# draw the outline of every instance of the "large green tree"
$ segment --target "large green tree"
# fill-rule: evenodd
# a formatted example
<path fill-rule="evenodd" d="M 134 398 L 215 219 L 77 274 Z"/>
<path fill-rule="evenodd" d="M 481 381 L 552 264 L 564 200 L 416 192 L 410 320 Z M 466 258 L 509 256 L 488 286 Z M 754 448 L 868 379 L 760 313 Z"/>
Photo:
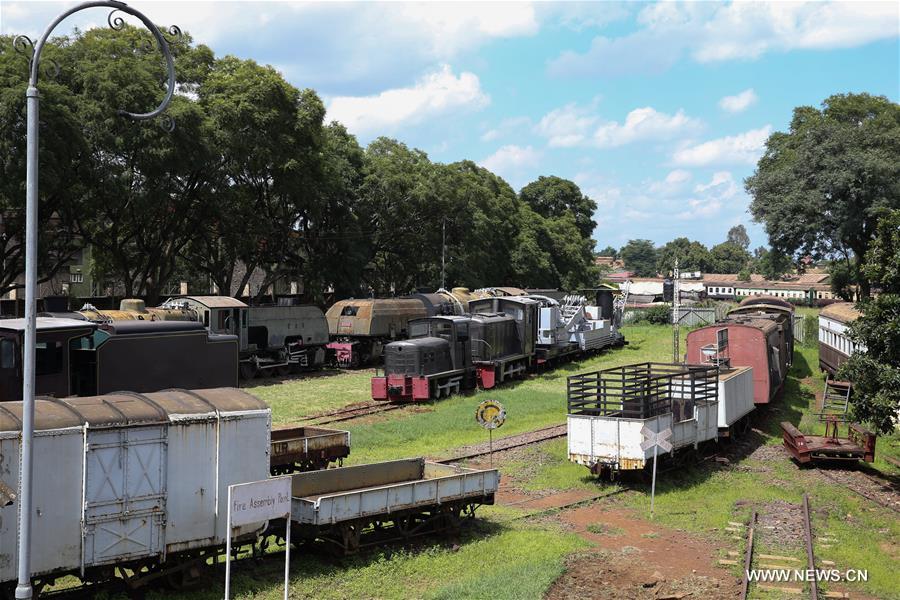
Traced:
<path fill-rule="evenodd" d="M 619 256 L 624 261 L 625 268 L 633 272 L 636 276 L 645 277 L 654 277 L 657 273 L 657 250 L 650 240 L 642 239 L 635 239 L 628 242 L 619 252 Z"/>
<path fill-rule="evenodd" d="M 743 224 L 737 224 L 729 229 L 726 239 L 726 242 L 734 244 L 742 248 L 746 251 L 749 247 L 750 243 L 750 238 Z"/>
<path fill-rule="evenodd" d="M 713 247 L 709 253 L 709 258 L 711 270 L 716 273 L 739 273 L 743 270 L 748 267 L 752 259 L 750 253 L 742 246 L 736 243 L 727 241 Z"/>
<path fill-rule="evenodd" d="M 867 94 L 840 94 L 826 98 L 821 109 L 805 106 L 795 108 L 789 132 L 774 132 L 767 141 L 765 154 L 760 160 L 754 174 L 746 180 L 746 189 L 752 198 L 750 210 L 756 220 L 765 224 L 773 250 L 782 253 L 811 255 L 815 257 L 838 256 L 853 260 L 854 276 L 864 295 L 868 295 L 869 282 L 860 269 L 876 227 L 879 212 L 884 208 L 900 208 L 900 106 L 886 98 Z"/>
<path fill-rule="evenodd" d="M 657 252 L 656 272 L 666 275 L 673 271 L 677 257 L 680 271 L 697 271 L 708 272 L 712 271 L 712 262 L 709 250 L 701 243 L 697 241 L 692 241 L 685 237 L 679 237 L 662 246 Z"/>
<path fill-rule="evenodd" d="M 521 200 L 528 204 L 533 211 L 544 218 L 553 219 L 560 218 L 566 213 L 570 213 L 583 238 L 590 238 L 597 223 L 593 219 L 593 214 L 597 207 L 595 202 L 590 198 L 582 193 L 578 185 L 571 181 L 554 176 L 541 176 L 535 181 L 530 183 L 522 188 L 519 195 Z"/>
<path fill-rule="evenodd" d="M 39 260 L 39 281 L 49 280 L 77 252 L 80 242 L 68 217 L 70 207 L 81 210 L 95 183 L 88 165 L 91 152 L 77 117 L 78 99 L 69 87 L 51 77 L 44 77 L 40 83 L 41 96 L 40 119 L 40 179 L 38 204 Z M 0 295 L 20 286 L 17 281 L 24 273 L 25 238 L 25 208 L 26 134 L 25 91 L 29 73 L 29 62 L 25 56 L 12 50 L 13 38 L 0 35 Z M 60 60 L 61 49 L 55 41 L 45 49 L 45 61 Z"/>

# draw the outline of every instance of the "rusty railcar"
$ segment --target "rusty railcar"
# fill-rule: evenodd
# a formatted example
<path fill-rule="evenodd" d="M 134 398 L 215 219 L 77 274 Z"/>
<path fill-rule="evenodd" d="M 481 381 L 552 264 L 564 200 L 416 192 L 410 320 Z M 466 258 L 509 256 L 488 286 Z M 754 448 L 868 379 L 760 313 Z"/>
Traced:
<path fill-rule="evenodd" d="M 849 326 L 860 316 L 860 312 L 850 302 L 842 302 L 829 305 L 819 313 L 818 326 L 819 368 L 833 376 L 844 362 L 846 362 L 854 352 L 865 352 L 865 347 L 856 344 L 848 335 Z"/>
<path fill-rule="evenodd" d="M 326 317 L 331 341 L 328 345 L 334 360 L 339 366 L 356 367 L 380 358 L 385 343 L 408 338 L 408 321 L 429 316 L 428 311 L 420 298 L 386 298 L 384 299 L 357 299 L 341 300 L 330 307 L 326 313 Z"/>
<path fill-rule="evenodd" d="M 296 472 L 302 472 L 327 468 L 333 462 L 340 464 L 350 454 L 350 432 L 309 426 L 277 428 L 271 431 L 270 471 L 273 476 Z"/>
<path fill-rule="evenodd" d="M 765 404 L 771 402 L 782 388 L 793 359 L 793 306 L 779 299 L 764 297 L 747 298 L 723 319 L 716 323 L 688 332 L 686 362 L 696 364 L 714 364 L 729 367 L 753 367 L 754 404 Z"/>

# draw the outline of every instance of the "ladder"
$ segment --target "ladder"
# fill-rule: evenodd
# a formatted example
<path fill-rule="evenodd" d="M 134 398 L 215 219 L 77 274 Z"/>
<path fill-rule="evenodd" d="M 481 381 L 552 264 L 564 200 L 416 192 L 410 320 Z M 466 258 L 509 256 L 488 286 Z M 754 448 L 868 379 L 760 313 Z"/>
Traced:
<path fill-rule="evenodd" d="M 846 415 L 848 411 L 849 402 L 851 391 L 851 383 L 843 381 L 839 381 L 827 378 L 822 403 L 822 414 Z"/>

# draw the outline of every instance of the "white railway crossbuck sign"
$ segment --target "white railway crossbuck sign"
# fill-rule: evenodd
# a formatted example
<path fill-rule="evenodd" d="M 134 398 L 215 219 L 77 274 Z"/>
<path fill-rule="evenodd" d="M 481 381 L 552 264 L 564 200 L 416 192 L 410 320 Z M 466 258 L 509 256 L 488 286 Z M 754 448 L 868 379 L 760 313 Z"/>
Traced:
<path fill-rule="evenodd" d="M 672 434 L 671 428 L 667 428 L 661 431 L 657 432 L 644 425 L 641 430 L 642 438 L 641 446 L 642 450 L 646 451 L 653 447 L 653 465 L 651 491 L 651 499 L 650 516 L 653 517 L 655 496 L 656 467 L 658 451 L 660 448 L 665 452 L 671 453 L 672 449 L 672 444 L 668 441 Z"/>

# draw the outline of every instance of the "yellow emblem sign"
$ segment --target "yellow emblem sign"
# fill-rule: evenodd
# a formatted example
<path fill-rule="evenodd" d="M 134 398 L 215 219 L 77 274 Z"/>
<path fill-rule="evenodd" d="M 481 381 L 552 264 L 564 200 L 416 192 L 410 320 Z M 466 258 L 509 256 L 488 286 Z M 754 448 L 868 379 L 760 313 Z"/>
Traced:
<path fill-rule="evenodd" d="M 499 428 L 505 422 L 506 414 L 505 410 L 501 404 L 497 401 L 491 400 L 485 400 L 476 408 L 476 419 L 479 424 L 486 429 L 491 430 Z"/>

